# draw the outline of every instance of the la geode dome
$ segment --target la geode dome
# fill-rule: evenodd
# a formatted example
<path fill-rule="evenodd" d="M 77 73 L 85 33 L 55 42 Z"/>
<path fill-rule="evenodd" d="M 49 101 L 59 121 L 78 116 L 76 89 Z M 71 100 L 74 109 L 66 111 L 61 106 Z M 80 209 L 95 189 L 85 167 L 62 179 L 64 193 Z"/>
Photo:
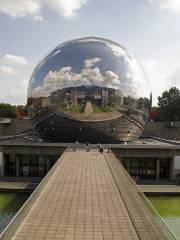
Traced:
<path fill-rule="evenodd" d="M 143 69 L 133 55 L 122 46 L 109 40 L 100 38 L 89 37 L 68 41 L 61 44 L 54 49 L 43 59 L 40 62 L 35 69 L 30 80 L 28 90 L 28 103 L 29 113 L 35 128 L 41 137 L 46 140 L 56 142 L 71 142 L 75 141 L 104 142 L 111 142 L 126 141 L 138 138 L 142 130 L 144 122 L 147 116 L 150 102 L 148 98 L 150 92 L 147 79 Z"/>

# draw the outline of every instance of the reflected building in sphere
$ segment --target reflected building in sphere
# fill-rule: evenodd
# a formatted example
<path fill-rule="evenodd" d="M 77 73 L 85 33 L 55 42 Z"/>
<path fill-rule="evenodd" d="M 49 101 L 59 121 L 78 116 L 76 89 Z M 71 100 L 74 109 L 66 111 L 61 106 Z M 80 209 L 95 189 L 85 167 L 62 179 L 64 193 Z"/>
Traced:
<path fill-rule="evenodd" d="M 72 142 L 77 141 L 81 142 L 104 143 L 111 143 L 134 140 L 140 137 L 146 119 L 147 119 L 150 106 L 150 102 L 148 97 L 150 92 L 147 79 L 144 71 L 132 54 L 123 47 L 111 41 L 104 39 L 91 37 L 72 40 L 64 43 L 58 46 L 45 57 L 37 66 L 32 75 L 28 89 L 28 104 L 29 114 L 34 126 L 40 137 L 48 141 L 55 142 Z"/>

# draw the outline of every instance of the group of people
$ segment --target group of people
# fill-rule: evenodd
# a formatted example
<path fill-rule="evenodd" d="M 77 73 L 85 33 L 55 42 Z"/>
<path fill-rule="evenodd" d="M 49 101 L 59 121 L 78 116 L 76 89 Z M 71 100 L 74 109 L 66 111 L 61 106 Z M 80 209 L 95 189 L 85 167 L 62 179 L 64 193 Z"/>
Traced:
<path fill-rule="evenodd" d="M 98 148 L 100 153 L 102 154 L 103 152 L 103 148 L 102 144 L 98 144 Z M 87 151 L 89 151 L 89 143 L 87 141 L 86 144 Z"/>
<path fill-rule="evenodd" d="M 98 146 L 98 149 L 101 154 L 102 154 L 104 150 L 102 144 L 99 143 L 97 146 Z M 86 142 L 86 150 L 89 151 L 90 149 L 89 148 L 89 144 L 90 143 Z M 67 149 L 68 149 L 69 152 L 70 150 L 70 146 L 69 145 Z M 75 142 L 78 146 L 79 142 L 78 141 Z M 76 147 L 72 150 L 76 151 Z"/>

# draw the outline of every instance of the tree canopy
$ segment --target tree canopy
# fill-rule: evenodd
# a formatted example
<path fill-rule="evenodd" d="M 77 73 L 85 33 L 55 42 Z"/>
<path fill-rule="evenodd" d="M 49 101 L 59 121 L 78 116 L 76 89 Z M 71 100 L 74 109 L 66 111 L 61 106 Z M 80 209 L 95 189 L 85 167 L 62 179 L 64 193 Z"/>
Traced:
<path fill-rule="evenodd" d="M 174 87 L 171 87 L 167 92 L 167 90 L 162 93 L 162 94 L 163 95 L 158 97 L 159 115 L 159 120 L 162 121 L 176 121 L 180 120 L 180 91 L 178 88 Z"/>
<path fill-rule="evenodd" d="M 0 118 L 15 118 L 17 116 L 16 113 L 16 106 L 13 106 L 9 104 L 1 103 L 0 104 Z"/>

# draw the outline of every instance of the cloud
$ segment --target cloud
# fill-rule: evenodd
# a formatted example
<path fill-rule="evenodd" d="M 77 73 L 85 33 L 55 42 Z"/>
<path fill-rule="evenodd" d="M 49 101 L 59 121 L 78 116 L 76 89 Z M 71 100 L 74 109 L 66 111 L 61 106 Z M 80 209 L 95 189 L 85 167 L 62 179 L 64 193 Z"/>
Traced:
<path fill-rule="evenodd" d="M 14 75 L 16 72 L 13 68 L 8 66 L 0 65 L 0 75 L 4 75 L 2 76 L 9 75 Z"/>
<path fill-rule="evenodd" d="M 172 10 L 178 12 L 180 12 L 180 1 L 178 0 L 147 0 L 151 3 L 158 3 L 160 8 L 160 9 L 165 10 Z"/>
<path fill-rule="evenodd" d="M 22 104 L 26 102 L 27 89 L 28 81 L 30 77 L 30 75 L 34 66 L 24 57 L 10 54 L 6 54 L 0 58 L 0 102 L 5 102 L 13 104 Z"/>
<path fill-rule="evenodd" d="M 97 63 L 101 61 L 101 59 L 99 58 L 90 58 L 92 59 L 87 59 L 84 61 L 85 67 L 86 68 L 90 68 L 94 66 L 96 62 Z"/>
<path fill-rule="evenodd" d="M 1 58 L 0 59 L 0 63 L 2 63 L 8 65 L 24 66 L 28 65 L 30 64 L 28 60 L 25 57 L 21 56 L 14 55 L 8 54 L 7 54 Z"/>
<path fill-rule="evenodd" d="M 75 15 L 76 11 L 78 11 L 82 6 L 86 4 L 87 0 L 45 0 L 44 3 L 46 5 L 50 8 L 58 12 L 61 16 L 66 17 L 72 17 L 70 16 Z"/>
<path fill-rule="evenodd" d="M 41 5 L 39 0 L 5 0 L 1 0 L 0 3 L 0 11 L 11 16 L 12 17 L 24 17 L 30 15 L 35 15 L 39 13 L 41 9 Z"/>
<path fill-rule="evenodd" d="M 20 71 L 22 71 L 22 67 L 25 67 L 31 64 L 29 62 L 25 57 L 21 56 L 19 56 L 8 54 L 7 54 L 0 58 L 0 77 L 3 76 L 8 76 L 17 74 Z"/>
<path fill-rule="evenodd" d="M 76 14 L 76 13 L 81 7 L 87 3 L 87 0 L 0 0 L 0 11 L 14 18 L 15 17 L 28 17 L 28 18 L 33 20 L 34 21 L 44 22 L 45 21 L 42 15 L 42 10 L 45 6 L 46 7 L 59 13 L 61 16 L 66 17 L 70 17 Z"/>
<path fill-rule="evenodd" d="M 45 23 L 46 21 L 43 16 L 39 15 L 34 15 L 30 16 L 30 19 L 34 21 Z"/>
<path fill-rule="evenodd" d="M 164 61 L 165 62 L 161 62 L 154 59 L 151 59 L 144 61 L 143 65 L 145 69 L 150 80 L 153 96 L 153 104 L 156 104 L 157 102 L 157 97 L 161 95 L 163 91 L 164 91 L 172 87 L 173 86 L 180 88 L 180 80 L 179 82 L 180 76 L 180 62 L 175 65 L 170 64 Z"/>
<path fill-rule="evenodd" d="M 27 92 L 28 82 L 28 80 L 21 80 L 23 81 L 19 82 L 16 86 L 23 91 Z"/>
<path fill-rule="evenodd" d="M 16 105 L 22 104 L 26 103 L 26 99 L 27 91 L 28 80 L 26 79 L 30 78 L 26 76 L 29 74 L 24 73 L 13 75 L 11 75 L 7 76 L 7 71 L 6 74 L 6 78 L 4 81 L 3 75 L 0 70 L 0 86 L 1 84 L 0 93 L 0 102 L 10 103 Z M 26 80 L 20 80 L 24 78 L 25 76 Z"/>
<path fill-rule="evenodd" d="M 0 93 L 0 102 L 9 103 L 13 104 L 14 105 L 18 105 L 25 104 L 26 102 L 26 89 L 20 89 L 18 85 L 14 85 L 14 87 L 8 90 L 8 93 L 7 91 L 5 95 L 4 93 L 0 91 L 1 95 Z"/>
<path fill-rule="evenodd" d="M 64 67 L 57 71 L 51 71 L 45 76 L 43 86 L 38 87 L 32 90 L 29 94 L 31 97 L 49 96 L 51 92 L 56 91 L 56 90 L 68 87 L 73 87 L 81 85 L 92 85 L 103 86 L 107 87 L 120 88 L 121 82 L 118 75 L 115 73 L 111 71 L 106 71 L 104 75 L 100 72 L 100 70 L 95 64 L 101 61 L 100 60 L 99 58 L 93 58 L 89 59 L 84 60 L 84 69 L 83 67 L 80 73 L 74 73 L 71 67 L 69 66 Z"/>

